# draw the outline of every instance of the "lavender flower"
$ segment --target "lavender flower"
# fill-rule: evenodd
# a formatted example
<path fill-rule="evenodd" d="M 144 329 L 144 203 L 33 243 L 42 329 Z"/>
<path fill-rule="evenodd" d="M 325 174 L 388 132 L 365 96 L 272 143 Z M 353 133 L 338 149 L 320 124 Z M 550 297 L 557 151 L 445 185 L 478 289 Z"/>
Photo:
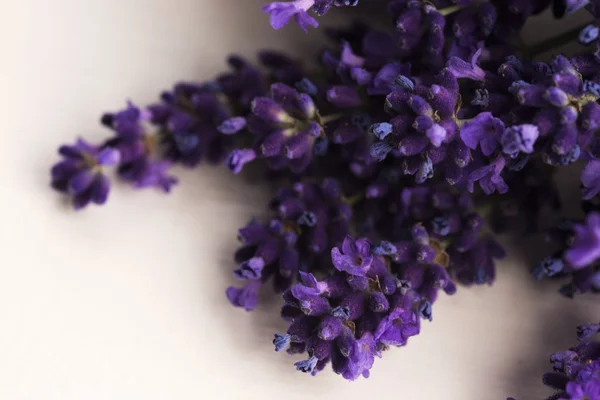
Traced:
<path fill-rule="evenodd" d="M 581 268 L 593 263 L 600 257 L 600 214 L 594 213 L 590 213 L 587 217 L 584 225 L 576 225 L 573 227 L 574 231 L 574 240 L 572 246 L 565 252 L 565 259 L 575 268 Z"/>
<path fill-rule="evenodd" d="M 158 187 L 168 193 L 177 180 L 167 174 L 171 163 L 165 160 L 161 160 L 158 151 L 158 138 L 147 130 L 146 125 L 152 117 L 151 112 L 137 107 L 130 102 L 126 109 L 113 114 L 105 114 L 102 119 L 103 124 L 114 130 L 116 136 L 106 141 L 105 146 L 117 149 L 121 155 L 118 170 L 120 178 L 131 183 L 135 188 Z"/>
<path fill-rule="evenodd" d="M 543 260 L 537 267 L 532 270 L 533 274 L 539 279 L 545 275 L 552 276 L 559 274 L 563 277 L 570 275 L 572 282 L 562 287 L 561 292 L 565 295 L 571 297 L 576 293 L 585 293 L 591 291 L 600 291 L 600 268 L 597 260 L 600 256 L 598 243 L 600 228 L 600 215 L 596 212 L 590 212 L 584 222 L 566 221 L 559 225 L 549 232 L 549 238 L 558 244 L 558 249 L 554 255 Z"/>
<path fill-rule="evenodd" d="M 288 352 L 308 352 L 309 358 L 296 364 L 298 370 L 314 374 L 331 364 L 334 371 L 350 381 L 361 377 L 368 377 L 375 358 L 390 345 L 400 346 L 406 344 L 408 338 L 420 332 L 420 318 L 431 319 L 431 305 L 436 299 L 438 289 L 448 287 L 451 283 L 443 268 L 432 264 L 433 259 L 419 257 L 419 251 L 405 259 L 397 254 L 388 257 L 372 254 L 368 240 L 346 237 L 341 249 L 336 247 L 332 251 L 332 262 L 338 271 L 321 281 L 316 280 L 313 275 L 303 275 L 301 283 L 297 284 L 284 294 L 284 315 L 292 320 L 286 335 L 275 335 L 275 350 L 280 351 L 283 346 L 289 346 Z M 420 228 L 415 228 L 415 246 L 422 242 L 423 238 Z M 400 280 L 409 282 L 410 288 L 406 290 L 398 290 Z M 385 263 L 392 263 L 392 273 Z"/>
<path fill-rule="evenodd" d="M 275 2 L 267 4 L 261 9 L 270 15 L 270 20 L 271 26 L 275 29 L 279 29 L 288 24 L 291 18 L 294 18 L 295 22 L 305 31 L 307 31 L 308 26 L 318 27 L 318 23 L 314 18 L 308 15 L 307 11 L 315 5 L 315 0 L 294 0 L 296 1 L 284 2 Z"/>
<path fill-rule="evenodd" d="M 543 380 L 544 384 L 555 390 L 555 394 L 548 399 L 575 400 L 600 399 L 600 342 L 596 341 L 591 341 L 587 342 L 583 342 L 565 351 L 558 352 L 551 355 L 550 360 L 554 370 L 543 375 Z M 578 332 L 587 329 L 587 327 L 595 326 L 595 324 L 591 324 L 578 327 Z M 580 337 L 580 340 L 586 340 L 591 337 Z"/>
<path fill-rule="evenodd" d="M 114 165 L 118 176 L 136 188 L 157 187 L 168 192 L 177 181 L 169 174 L 173 165 L 194 168 L 202 162 L 225 165 L 237 175 L 250 163 L 266 164 L 258 170 L 276 191 L 269 205 L 270 216 L 260 221 L 254 219 L 237 232 L 241 246 L 234 254 L 233 278 L 239 282 L 224 292 L 231 305 L 250 311 L 259 306 L 259 294 L 267 284 L 283 297 L 282 317 L 289 323 L 287 332 L 273 336 L 275 351 L 306 354 L 295 369 L 314 375 L 328 366 L 348 380 L 369 376 L 375 359 L 392 346 L 402 346 L 436 315 L 435 303 L 440 291 L 452 295 L 461 285 L 490 285 L 496 280 L 496 261 L 507 256 L 490 231 L 537 233 L 541 208 L 550 207 L 558 214 L 561 190 L 552 179 L 555 168 L 585 160 L 581 177 L 584 220 L 566 220 L 547 230 L 555 249 L 531 270 L 534 277 L 566 281 L 559 291 L 566 296 L 600 291 L 600 218 L 598 200 L 600 189 L 600 42 L 599 38 L 600 4 L 597 0 L 429 0 L 370 1 L 369 7 L 381 7 L 393 25 L 374 28 L 362 23 L 327 31 L 334 46 L 322 52 L 319 65 L 304 68 L 304 61 L 270 49 L 259 52 L 257 66 L 234 54 L 227 59 L 228 70 L 203 83 L 180 82 L 147 108 L 132 105 L 101 118 L 113 135 L 97 147 L 82 141 L 58 150 L 65 159 L 52 168 L 52 187 L 71 196 L 75 208 L 106 202 L 110 184 L 102 168 Z M 516 48 L 520 32 L 528 18 L 550 7 L 558 18 L 585 7 L 595 19 L 579 33 L 580 42 L 591 47 L 571 58 L 557 54 L 548 62 L 535 61 L 535 49 Z M 591 341 L 552 356 L 555 372 L 545 375 L 545 382 L 558 390 L 552 399 L 599 398 L 600 345 Z M 358 0 L 297 0 L 272 2 L 262 7 L 276 30 L 293 20 L 305 31 L 331 8 L 357 5 Z M 599 323 L 579 326 L 578 337 L 586 341 L 599 332 Z"/>
<path fill-rule="evenodd" d="M 64 145 L 59 148 L 59 154 L 65 159 L 53 166 L 51 170 L 52 186 L 55 190 L 71 195 L 74 209 L 82 209 L 91 202 L 100 205 L 104 204 L 107 200 L 110 188 L 110 181 L 103 173 L 102 166 L 112 166 L 118 163 L 120 159 L 120 153 L 115 148 L 92 146 L 80 138 L 73 146 Z"/>

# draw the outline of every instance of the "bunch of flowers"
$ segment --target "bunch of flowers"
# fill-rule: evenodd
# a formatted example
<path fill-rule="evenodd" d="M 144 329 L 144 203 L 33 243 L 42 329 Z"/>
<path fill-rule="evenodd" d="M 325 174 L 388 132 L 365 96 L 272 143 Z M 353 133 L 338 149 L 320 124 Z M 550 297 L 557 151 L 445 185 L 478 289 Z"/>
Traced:
<path fill-rule="evenodd" d="M 452 294 L 461 286 L 492 284 L 496 276 L 495 261 L 506 256 L 493 234 L 509 230 L 516 217 L 529 233 L 537 232 L 539 209 L 561 207 L 552 175 L 556 169 L 579 161 L 585 163 L 581 179 L 585 220 L 562 220 L 547 233 L 558 249 L 531 269 L 535 278 L 549 277 L 570 279 L 560 291 L 567 296 L 600 290 L 600 214 L 595 206 L 600 189 L 600 59 L 598 47 L 600 2 L 596 0 L 362 0 L 360 6 L 380 9 L 383 16 L 379 27 L 355 23 L 346 30 L 329 30 L 319 68 L 308 70 L 294 57 L 268 50 L 259 53 L 257 66 L 235 55 L 228 58 L 229 71 L 202 83 L 183 82 L 161 95 L 157 103 L 142 107 L 130 103 L 122 110 L 104 115 L 100 121 L 113 135 L 95 146 L 82 140 L 58 150 L 63 159 L 51 169 L 52 186 L 70 197 L 75 209 L 106 202 L 111 184 L 103 168 L 116 165 L 117 177 L 137 188 L 156 187 L 167 192 L 178 182 L 169 169 L 177 164 L 192 168 L 203 162 L 222 163 L 236 175 L 249 164 L 260 164 L 259 173 L 279 188 L 269 205 L 271 217 L 263 221 L 253 220 L 237 232 L 241 247 L 236 253 L 234 275 L 240 283 L 224 290 L 231 304 L 251 312 L 258 304 L 258 293 L 268 281 L 283 298 L 282 317 L 290 323 L 287 332 L 274 334 L 275 350 L 306 354 L 306 359 L 295 364 L 299 371 L 315 374 L 330 364 L 335 372 L 350 380 L 369 375 L 373 361 L 392 346 L 402 346 L 421 329 L 421 320 L 432 320 L 432 307 L 439 293 Z M 592 50 L 568 57 L 558 53 L 548 61 L 537 60 L 535 48 L 524 48 L 519 35 L 527 19 L 551 7 L 557 19 L 586 7 L 595 22 L 582 28 L 578 39 Z M 545 379 L 571 399 L 599 396 L 580 375 L 591 368 L 596 344 L 585 344 L 566 353 L 555 365 L 562 375 L 550 375 Z M 358 0 L 295 0 L 269 3 L 262 8 L 276 30 L 293 20 L 302 30 L 319 26 L 316 17 L 336 7 L 357 6 Z"/>

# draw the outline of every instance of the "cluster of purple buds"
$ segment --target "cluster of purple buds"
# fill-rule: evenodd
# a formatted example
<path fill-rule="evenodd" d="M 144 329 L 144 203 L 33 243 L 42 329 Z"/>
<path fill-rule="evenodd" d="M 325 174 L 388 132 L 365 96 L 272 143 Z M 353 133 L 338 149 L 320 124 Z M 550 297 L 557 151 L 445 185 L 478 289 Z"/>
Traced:
<path fill-rule="evenodd" d="M 412 241 L 392 243 L 384 241 L 372 246 L 368 240 L 346 237 L 340 247 L 334 247 L 331 251 L 331 261 L 336 271 L 320 281 L 311 273 L 300 272 L 300 282 L 284 293 L 285 304 L 282 310 L 282 316 L 291 322 L 286 334 L 276 334 L 273 342 L 277 352 L 287 348 L 290 354 L 307 352 L 309 358 L 295 364 L 299 371 L 315 374 L 331 362 L 333 371 L 352 381 L 361 376 L 368 377 L 375 358 L 391 346 L 404 346 L 410 337 L 419 334 L 421 319 L 432 320 L 432 307 L 440 289 L 452 295 L 456 288 L 449 276 L 446 267 L 437 263 L 439 256 L 426 231 L 420 224 L 412 228 Z"/>
<path fill-rule="evenodd" d="M 295 364 L 298 370 L 314 374 L 331 364 L 333 371 L 350 380 L 368 376 L 375 359 L 391 346 L 401 346 L 420 331 L 421 319 L 432 320 L 432 307 L 440 290 L 452 295 L 461 286 L 492 284 L 496 277 L 496 261 L 507 256 L 491 232 L 523 231 L 534 235 L 540 227 L 539 211 L 549 206 L 557 213 L 561 206 L 554 170 L 578 162 L 584 167 L 580 177 L 585 219 L 562 221 L 547 231 L 557 250 L 531 270 L 535 278 L 569 279 L 560 291 L 566 295 L 600 291 L 600 212 L 597 207 L 600 191 L 600 0 L 429 0 L 295 0 L 272 2 L 262 7 L 276 30 L 293 20 L 302 30 L 319 26 L 316 18 L 335 8 L 360 6 L 378 8 L 385 16 L 378 27 L 355 22 L 349 29 L 329 29 L 328 36 L 335 44 L 321 53 L 318 67 L 308 70 L 301 61 L 275 51 L 260 51 L 256 66 L 237 56 L 228 57 L 229 70 L 204 83 L 180 83 L 146 108 L 129 103 L 123 110 L 103 115 L 101 122 L 113 135 L 96 146 L 79 139 L 75 145 L 58 148 L 63 159 L 51 168 L 51 186 L 69 196 L 75 209 L 106 202 L 111 185 L 104 168 L 114 165 L 118 177 L 135 188 L 157 187 L 168 193 L 177 181 L 170 173 L 172 165 L 195 167 L 201 163 L 223 164 L 236 175 L 251 162 L 277 190 L 269 205 L 271 216 L 265 221 L 253 220 L 237 232 L 241 247 L 235 252 L 234 278 L 240 283 L 225 290 L 231 304 L 249 311 L 259 307 L 258 294 L 268 282 L 283 298 L 282 317 L 290 324 L 286 333 L 274 335 L 275 350 L 306 354 L 306 359 Z M 579 32 L 579 41 L 592 48 L 573 56 L 555 55 L 548 61 L 537 60 L 535 48 L 519 46 L 519 35 L 528 18 L 550 8 L 557 19 L 585 8 L 595 19 Z M 596 369 L 598 344 L 592 341 L 552 357 L 557 372 L 546 377 L 546 382 L 560 391 L 552 399 L 600 399 Z M 598 330 L 596 324 L 580 328 L 580 337 L 587 338 Z"/>
<path fill-rule="evenodd" d="M 231 287 L 227 289 L 227 296 L 234 306 L 242 307 L 249 311 L 257 307 L 257 292 L 265 282 L 270 279 L 276 292 L 280 293 L 289 288 L 300 272 L 325 273 L 331 270 L 329 262 L 322 262 L 331 248 L 341 242 L 349 231 L 349 222 L 353 212 L 342 194 L 338 183 L 332 179 L 326 179 L 320 184 L 298 182 L 290 187 L 283 188 L 271 202 L 271 209 L 276 215 L 264 225 L 254 220 L 238 231 L 238 238 L 243 246 L 236 252 L 235 257 L 238 267 L 234 272 L 235 277 L 244 282 L 243 288 Z"/>
<path fill-rule="evenodd" d="M 555 353 L 551 355 L 550 360 L 554 371 L 544 374 L 543 379 L 544 384 L 557 391 L 547 400 L 600 400 L 600 342 L 591 340 L 600 330 L 600 324 L 593 323 L 577 326 L 577 335 L 581 343 L 565 351 Z"/>
<path fill-rule="evenodd" d="M 577 293 L 600 292 L 600 216 L 598 212 L 592 211 L 586 217 L 584 221 L 577 221 L 565 220 L 548 230 L 547 236 L 548 240 L 556 245 L 557 249 L 554 254 L 545 258 L 538 263 L 532 271 L 535 278 L 539 280 L 545 277 L 558 279 L 567 278 L 571 281 L 561 287 L 560 292 L 567 297 L 572 297 Z"/>

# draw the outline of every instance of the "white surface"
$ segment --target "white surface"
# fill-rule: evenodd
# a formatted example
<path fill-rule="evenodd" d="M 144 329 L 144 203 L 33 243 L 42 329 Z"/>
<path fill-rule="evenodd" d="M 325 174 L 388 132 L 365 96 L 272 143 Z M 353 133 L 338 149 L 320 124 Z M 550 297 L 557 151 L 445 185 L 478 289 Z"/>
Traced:
<path fill-rule="evenodd" d="M 18 399 L 348 399 L 382 398 L 479 400 L 504 398 L 535 399 L 547 393 L 539 381 L 550 353 L 574 343 L 574 325 L 600 318 L 593 298 L 583 297 L 573 302 L 556 295 L 556 285 L 534 284 L 518 255 L 500 266 L 496 286 L 460 291 L 454 297 L 442 297 L 434 309 L 434 319 L 406 348 L 390 351 L 374 365 L 371 379 L 348 383 L 328 371 L 315 378 L 295 372 L 292 357 L 272 352 L 272 333 L 285 329 L 277 314 L 277 299 L 249 314 L 229 306 L 222 291 L 233 282 L 231 254 L 236 245 L 235 232 L 252 215 L 264 212 L 265 189 L 242 183 L 223 170 L 206 167 L 193 171 L 177 171 L 182 183 L 169 197 L 153 191 L 134 192 L 125 187 L 116 187 L 107 206 L 74 213 L 48 187 L 48 167 L 56 160 L 55 147 L 80 135 L 99 138 L 107 134 L 96 124 L 101 111 L 118 109 L 127 97 L 145 104 L 178 79 L 201 79 L 221 70 L 228 50 L 250 55 L 259 42 L 306 52 L 318 32 L 306 37 L 293 27 L 274 35 L 259 10 L 260 0 L 22 0 L 0 3 L 2 118 L 0 163 L 0 399 Z"/>

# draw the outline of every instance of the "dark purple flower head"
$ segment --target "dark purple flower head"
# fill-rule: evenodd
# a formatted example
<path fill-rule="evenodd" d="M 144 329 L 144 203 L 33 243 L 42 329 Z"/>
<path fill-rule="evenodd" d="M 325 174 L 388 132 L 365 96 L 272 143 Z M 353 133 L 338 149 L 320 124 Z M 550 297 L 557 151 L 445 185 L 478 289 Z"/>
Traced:
<path fill-rule="evenodd" d="M 120 162 L 120 151 L 110 147 L 100 147 L 91 145 L 80 138 L 73 146 L 64 145 L 59 148 L 59 154 L 65 159 L 53 166 L 51 170 L 51 184 L 54 189 L 72 196 L 73 205 L 75 209 L 81 209 L 91 202 L 101 205 L 107 201 L 110 188 L 110 180 L 103 174 L 102 166 L 114 166 Z"/>

